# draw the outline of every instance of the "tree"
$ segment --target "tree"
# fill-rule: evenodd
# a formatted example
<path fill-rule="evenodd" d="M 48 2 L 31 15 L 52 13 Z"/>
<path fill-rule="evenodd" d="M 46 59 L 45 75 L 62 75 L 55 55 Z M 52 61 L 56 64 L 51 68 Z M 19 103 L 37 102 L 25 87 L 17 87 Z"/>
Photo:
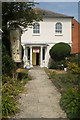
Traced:
<path fill-rule="evenodd" d="M 71 47 L 66 43 L 61 43 L 63 42 L 55 44 L 52 48 L 51 48 L 49 52 L 52 59 L 54 59 L 56 61 L 64 60 L 65 58 L 65 57 L 69 56 L 71 51 Z"/>
<path fill-rule="evenodd" d="M 2 5 L 2 28 L 4 33 L 3 34 L 3 42 L 6 46 L 6 48 L 10 48 L 9 47 L 10 42 L 9 39 L 9 29 L 7 27 L 8 21 L 10 25 L 11 28 L 11 26 L 16 28 L 19 27 L 27 28 L 27 26 L 32 24 L 33 20 L 35 20 L 39 21 L 40 19 L 40 18 L 36 13 L 35 15 L 35 10 L 31 7 L 34 7 L 36 3 L 32 2 L 33 3 L 29 2 L 31 3 L 26 2 L 28 3 L 24 2 L 3 2 Z M 8 47 L 7 46 L 8 43 Z"/>
<path fill-rule="evenodd" d="M 36 14 L 35 13 L 34 9 L 32 8 L 36 5 L 35 4 L 33 1 L 32 3 L 30 2 L 24 3 L 26 2 L 3 2 L 2 5 L 2 27 L 3 33 L 2 40 L 3 46 L 2 48 L 4 52 L 2 52 L 3 56 L 2 54 L 3 67 L 3 71 L 7 74 L 8 74 L 8 71 L 12 69 L 11 68 L 15 69 L 15 66 L 13 61 L 12 60 L 10 52 L 10 42 L 9 35 L 10 29 L 9 29 L 7 24 L 9 23 L 10 27 L 16 27 L 14 28 L 20 27 L 27 28 L 28 25 L 32 25 L 33 21 L 34 20 L 39 21 L 41 18 Z"/>

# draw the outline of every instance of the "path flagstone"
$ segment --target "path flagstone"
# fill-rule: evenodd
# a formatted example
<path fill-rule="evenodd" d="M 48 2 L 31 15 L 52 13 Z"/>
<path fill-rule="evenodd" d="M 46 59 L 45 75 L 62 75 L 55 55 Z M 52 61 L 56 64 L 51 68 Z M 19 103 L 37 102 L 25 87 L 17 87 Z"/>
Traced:
<path fill-rule="evenodd" d="M 28 82 L 29 83 L 25 85 L 25 89 L 26 87 L 28 91 L 28 93 L 22 93 L 21 95 L 21 99 L 20 97 L 19 101 L 21 105 L 18 107 L 21 109 L 20 113 L 17 113 L 15 117 L 16 118 L 66 118 L 66 114 L 62 110 L 59 104 L 59 101 L 61 97 L 61 95 L 58 91 L 57 89 L 48 77 L 44 70 L 40 68 L 36 68 L 29 70 L 29 73 L 32 78 L 32 80 Z"/>

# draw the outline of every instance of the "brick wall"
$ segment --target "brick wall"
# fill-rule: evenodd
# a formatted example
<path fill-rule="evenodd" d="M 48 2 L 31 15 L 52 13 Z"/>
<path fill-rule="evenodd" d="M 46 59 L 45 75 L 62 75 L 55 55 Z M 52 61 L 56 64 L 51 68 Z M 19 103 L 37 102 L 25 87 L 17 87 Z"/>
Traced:
<path fill-rule="evenodd" d="M 80 25 L 79 23 L 79 27 L 78 30 L 79 28 L 78 37 L 78 51 L 80 54 Z"/>
<path fill-rule="evenodd" d="M 80 24 L 74 19 L 72 19 L 72 47 L 71 52 L 72 54 L 79 53 L 80 51 L 80 33 L 79 35 L 80 31 Z"/>

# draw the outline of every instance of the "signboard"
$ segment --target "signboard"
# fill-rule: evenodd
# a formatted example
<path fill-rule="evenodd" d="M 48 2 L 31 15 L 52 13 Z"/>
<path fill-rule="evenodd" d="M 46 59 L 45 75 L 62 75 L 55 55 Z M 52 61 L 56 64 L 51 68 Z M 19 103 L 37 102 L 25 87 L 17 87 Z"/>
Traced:
<path fill-rule="evenodd" d="M 11 49 L 12 59 L 16 62 L 21 62 L 21 44 L 20 33 L 19 29 L 13 29 L 15 30 L 10 30 L 10 35 Z"/>
<path fill-rule="evenodd" d="M 39 49 L 33 49 L 33 53 L 39 53 Z"/>

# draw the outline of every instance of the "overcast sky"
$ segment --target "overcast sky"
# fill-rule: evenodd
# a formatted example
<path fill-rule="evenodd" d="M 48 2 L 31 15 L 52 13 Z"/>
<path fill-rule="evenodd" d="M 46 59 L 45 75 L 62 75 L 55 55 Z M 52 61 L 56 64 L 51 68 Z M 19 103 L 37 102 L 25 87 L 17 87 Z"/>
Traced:
<path fill-rule="evenodd" d="M 79 13 L 78 6 L 78 2 L 40 2 L 38 3 L 40 4 L 35 6 L 37 7 L 48 10 L 55 12 L 60 13 L 71 16 L 75 16 L 74 17 L 78 22 L 78 11 Z M 42 0 L 38 0 L 36 1 L 40 1 Z M 44 0 L 42 1 L 46 1 L 48 0 Z M 77 1 L 79 0 L 75 0 L 73 1 Z M 62 0 L 60 0 L 60 1 L 61 1 Z M 68 1 L 69 0 L 67 0 L 67 1 Z"/>

